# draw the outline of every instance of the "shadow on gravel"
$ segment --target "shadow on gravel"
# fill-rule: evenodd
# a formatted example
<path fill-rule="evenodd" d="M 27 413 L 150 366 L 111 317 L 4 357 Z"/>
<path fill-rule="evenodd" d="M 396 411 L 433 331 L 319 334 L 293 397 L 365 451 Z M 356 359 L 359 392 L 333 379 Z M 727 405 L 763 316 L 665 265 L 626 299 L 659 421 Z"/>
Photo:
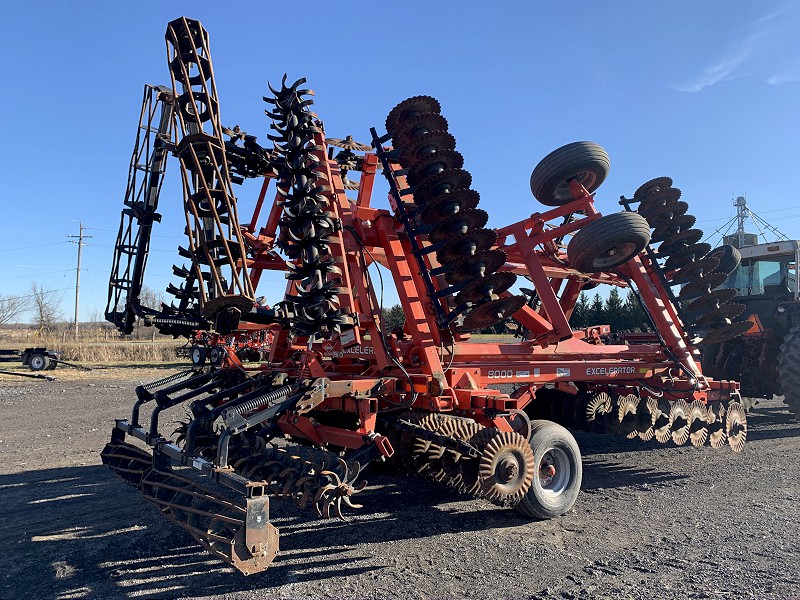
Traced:
<path fill-rule="evenodd" d="M 595 491 L 613 488 L 631 487 L 640 488 L 662 484 L 679 480 L 688 479 L 687 475 L 679 475 L 650 468 L 633 468 L 624 466 L 620 463 L 590 458 L 584 462 L 583 472 L 582 491 L 591 493 Z"/>
<path fill-rule="evenodd" d="M 125 597 L 155 598 L 221 594 L 269 588 L 285 584 L 355 575 L 388 567 L 380 556 L 362 556 L 364 543 L 424 538 L 448 533 L 518 526 L 531 522 L 510 510 L 485 505 L 483 510 L 468 511 L 457 503 L 464 497 L 433 483 L 377 473 L 370 479 L 373 486 L 360 495 L 366 505 L 348 522 L 316 519 L 312 513 L 296 511 L 279 500 L 272 503 L 273 519 L 281 534 L 279 557 L 266 572 L 246 578 L 204 552 L 185 531 L 165 520 L 135 489 L 128 487 L 101 465 L 43 470 L 0 476 L 0 495 L 3 500 L 4 518 L 0 526 L 0 543 L 5 550 L 0 561 L 0 598 Z"/>

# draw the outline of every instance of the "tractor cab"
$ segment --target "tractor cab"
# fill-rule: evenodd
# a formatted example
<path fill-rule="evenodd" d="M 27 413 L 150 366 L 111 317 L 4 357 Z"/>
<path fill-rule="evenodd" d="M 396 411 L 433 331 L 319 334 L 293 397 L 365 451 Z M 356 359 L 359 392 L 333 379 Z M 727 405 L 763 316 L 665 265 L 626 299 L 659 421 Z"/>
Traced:
<path fill-rule="evenodd" d="M 741 256 L 741 263 L 737 269 L 730 274 L 727 280 L 721 287 L 737 290 L 737 297 L 743 300 L 750 299 L 755 301 L 765 298 L 797 301 L 800 297 L 800 290 L 798 286 L 797 267 L 800 256 L 800 244 L 795 240 L 791 240 L 743 247 L 739 249 Z"/>

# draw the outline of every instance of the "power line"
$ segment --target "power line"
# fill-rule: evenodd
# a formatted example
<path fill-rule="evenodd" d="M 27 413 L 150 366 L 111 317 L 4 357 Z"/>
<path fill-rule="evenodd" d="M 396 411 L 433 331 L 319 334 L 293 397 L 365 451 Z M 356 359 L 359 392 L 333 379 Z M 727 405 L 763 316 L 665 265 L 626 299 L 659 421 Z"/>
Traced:
<path fill-rule="evenodd" d="M 20 300 L 35 297 L 39 294 L 28 294 L 30 295 L 16 296 L 5 296 L 1 299 L 11 299 Z M 48 293 L 56 292 L 61 291 L 67 291 L 73 288 L 71 286 L 66 288 L 60 288 L 52 290 L 47 290 Z"/>
<path fill-rule="evenodd" d="M 38 244 L 33 246 L 23 247 L 19 247 L 4 249 L 0 250 L 0 252 L 10 252 L 22 250 L 32 249 L 51 246 L 69 243 L 68 241 L 60 241 L 62 242 L 57 242 L 46 244 Z"/>
<path fill-rule="evenodd" d="M 64 273 L 74 270 L 71 268 L 67 269 L 47 272 L 45 273 L 40 273 L 36 274 L 36 277 L 41 277 L 47 275 L 62 273 Z M 5 278 L 0 281 L 6 281 L 16 279 L 26 278 L 31 277 L 30 273 L 25 275 L 17 276 L 13 277 Z"/>

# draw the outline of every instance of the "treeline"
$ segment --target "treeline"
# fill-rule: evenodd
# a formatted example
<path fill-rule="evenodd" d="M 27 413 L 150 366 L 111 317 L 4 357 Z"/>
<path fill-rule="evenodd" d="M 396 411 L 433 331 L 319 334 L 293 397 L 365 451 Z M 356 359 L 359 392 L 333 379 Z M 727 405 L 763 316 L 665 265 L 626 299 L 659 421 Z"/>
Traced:
<path fill-rule="evenodd" d="M 590 301 L 588 294 L 581 294 L 570 319 L 570 325 L 576 329 L 584 328 L 593 325 L 609 324 L 612 332 L 631 331 L 650 331 L 651 327 L 647 316 L 641 308 L 633 291 L 629 289 L 624 299 L 620 295 L 618 288 L 613 287 L 605 302 L 597 292 Z"/>
<path fill-rule="evenodd" d="M 618 288 L 613 287 L 604 301 L 598 292 L 591 298 L 585 293 L 581 294 L 570 319 L 570 325 L 575 329 L 580 329 L 594 325 L 610 325 L 612 332 L 631 331 L 650 331 L 649 320 L 639 304 L 633 291 L 629 290 L 624 300 L 620 294 Z M 405 317 L 401 305 L 397 304 L 389 308 L 383 308 L 384 330 L 389 333 L 393 328 L 404 325 Z M 485 329 L 479 333 L 492 334 L 500 334 L 509 332 L 505 324 L 501 323 Z"/>

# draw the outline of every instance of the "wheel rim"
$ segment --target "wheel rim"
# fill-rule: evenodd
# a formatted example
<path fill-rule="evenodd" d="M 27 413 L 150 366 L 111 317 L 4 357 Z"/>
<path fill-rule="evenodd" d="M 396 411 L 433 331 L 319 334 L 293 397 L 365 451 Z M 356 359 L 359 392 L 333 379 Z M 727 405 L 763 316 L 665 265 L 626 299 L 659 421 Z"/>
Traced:
<path fill-rule="evenodd" d="M 554 196 L 560 200 L 572 200 L 573 198 L 569 190 L 569 185 L 571 181 L 575 180 L 590 192 L 598 178 L 595 172 L 589 171 L 581 171 L 565 179 L 559 183 L 554 192 Z"/>
<path fill-rule="evenodd" d="M 204 361 L 205 357 L 203 349 L 199 346 L 195 346 L 192 350 L 191 355 L 191 359 L 194 365 L 199 365 Z"/>
<path fill-rule="evenodd" d="M 572 469 L 569 457 L 565 451 L 561 448 L 551 447 L 543 455 L 539 463 L 538 471 L 535 483 L 545 497 L 549 497 L 554 498 L 562 494 L 567 488 L 571 479 Z"/>
<path fill-rule="evenodd" d="M 603 252 L 594 259 L 593 264 L 594 267 L 603 268 L 616 265 L 624 262 L 636 252 L 636 245 L 632 243 L 623 243 L 612 247 Z"/>
<path fill-rule="evenodd" d="M 35 370 L 42 370 L 44 366 L 45 362 L 44 358 L 40 356 L 35 356 L 30 359 L 30 366 Z"/>

